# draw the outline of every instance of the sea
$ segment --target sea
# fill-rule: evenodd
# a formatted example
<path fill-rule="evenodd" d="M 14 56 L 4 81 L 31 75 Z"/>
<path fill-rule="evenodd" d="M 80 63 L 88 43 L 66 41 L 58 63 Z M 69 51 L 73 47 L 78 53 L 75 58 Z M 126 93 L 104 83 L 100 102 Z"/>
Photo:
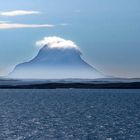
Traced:
<path fill-rule="evenodd" d="M 140 90 L 116 89 L 78 89 L 29 89 L 0 89 L 0 140 L 140 140 Z"/>

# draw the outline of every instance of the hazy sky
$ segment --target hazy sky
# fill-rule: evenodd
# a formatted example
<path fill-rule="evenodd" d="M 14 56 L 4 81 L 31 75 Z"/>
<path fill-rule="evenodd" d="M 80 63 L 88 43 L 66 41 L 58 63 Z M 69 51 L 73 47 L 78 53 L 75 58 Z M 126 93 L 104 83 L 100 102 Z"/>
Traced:
<path fill-rule="evenodd" d="M 36 41 L 48 36 L 56 36 L 71 40 L 75 42 L 82 50 L 84 59 L 88 62 L 107 75 L 119 76 L 124 77 L 140 77 L 140 10 L 139 6 L 140 4 L 140 0 L 134 0 L 133 1 L 127 0 L 119 0 L 115 1 L 111 0 L 69 0 L 71 1 L 63 0 L 0 0 L 0 75 L 4 75 L 8 73 L 16 64 L 29 60 L 37 54 L 38 49 L 35 45 Z"/>

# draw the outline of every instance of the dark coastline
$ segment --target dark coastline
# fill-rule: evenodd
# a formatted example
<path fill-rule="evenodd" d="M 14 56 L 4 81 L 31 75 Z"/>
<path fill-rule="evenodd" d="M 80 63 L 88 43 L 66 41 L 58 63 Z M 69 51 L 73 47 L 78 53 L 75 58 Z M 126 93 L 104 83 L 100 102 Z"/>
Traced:
<path fill-rule="evenodd" d="M 84 89 L 140 89 L 140 82 L 123 83 L 75 83 L 77 82 L 73 83 L 59 83 L 55 82 L 53 83 L 49 83 L 37 84 L 15 85 L 0 85 L 0 89 L 63 89 L 67 88 Z"/>

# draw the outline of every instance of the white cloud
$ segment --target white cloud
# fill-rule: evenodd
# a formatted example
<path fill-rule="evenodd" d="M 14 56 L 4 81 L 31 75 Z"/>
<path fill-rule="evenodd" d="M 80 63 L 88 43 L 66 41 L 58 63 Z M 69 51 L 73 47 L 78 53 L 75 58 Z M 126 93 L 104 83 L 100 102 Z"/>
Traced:
<path fill-rule="evenodd" d="M 10 21 L 0 21 L 0 23 L 8 23 Z"/>
<path fill-rule="evenodd" d="M 63 26 L 68 26 L 68 24 L 66 23 L 63 23 L 59 25 Z"/>
<path fill-rule="evenodd" d="M 12 11 L 0 12 L 1 17 L 2 16 L 12 16 L 10 17 L 15 16 L 27 15 L 36 14 L 40 14 L 40 12 L 38 11 L 33 11 L 19 10 L 14 10 L 16 11 Z"/>
<path fill-rule="evenodd" d="M 79 50 L 79 48 L 74 42 L 70 40 L 66 40 L 62 38 L 54 36 L 50 37 L 45 37 L 41 40 L 36 42 L 36 46 L 40 47 L 44 47 L 42 46 L 46 45 L 50 48 L 57 48 L 62 49 L 60 48 L 65 49 L 75 49 Z"/>
<path fill-rule="evenodd" d="M 11 29 L 24 28 L 48 28 L 53 27 L 56 25 L 48 24 L 26 24 L 12 23 L 0 23 L 0 30 L 5 29 Z"/>

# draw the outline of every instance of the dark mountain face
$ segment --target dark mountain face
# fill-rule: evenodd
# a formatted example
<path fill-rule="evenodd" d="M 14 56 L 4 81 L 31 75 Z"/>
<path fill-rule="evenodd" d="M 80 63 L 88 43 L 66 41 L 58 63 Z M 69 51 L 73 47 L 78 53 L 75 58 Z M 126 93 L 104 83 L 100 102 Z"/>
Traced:
<path fill-rule="evenodd" d="M 46 45 L 40 50 L 38 54 L 35 58 L 28 62 L 23 63 L 16 66 L 14 70 L 14 71 L 8 76 L 12 78 L 16 78 L 41 79 L 48 79 L 46 78 L 53 79 L 72 78 L 99 78 L 103 77 L 100 73 L 96 71 L 93 67 L 88 64 L 81 58 L 81 54 L 80 51 L 73 48 L 62 49 L 58 48 L 50 48 Z"/>

